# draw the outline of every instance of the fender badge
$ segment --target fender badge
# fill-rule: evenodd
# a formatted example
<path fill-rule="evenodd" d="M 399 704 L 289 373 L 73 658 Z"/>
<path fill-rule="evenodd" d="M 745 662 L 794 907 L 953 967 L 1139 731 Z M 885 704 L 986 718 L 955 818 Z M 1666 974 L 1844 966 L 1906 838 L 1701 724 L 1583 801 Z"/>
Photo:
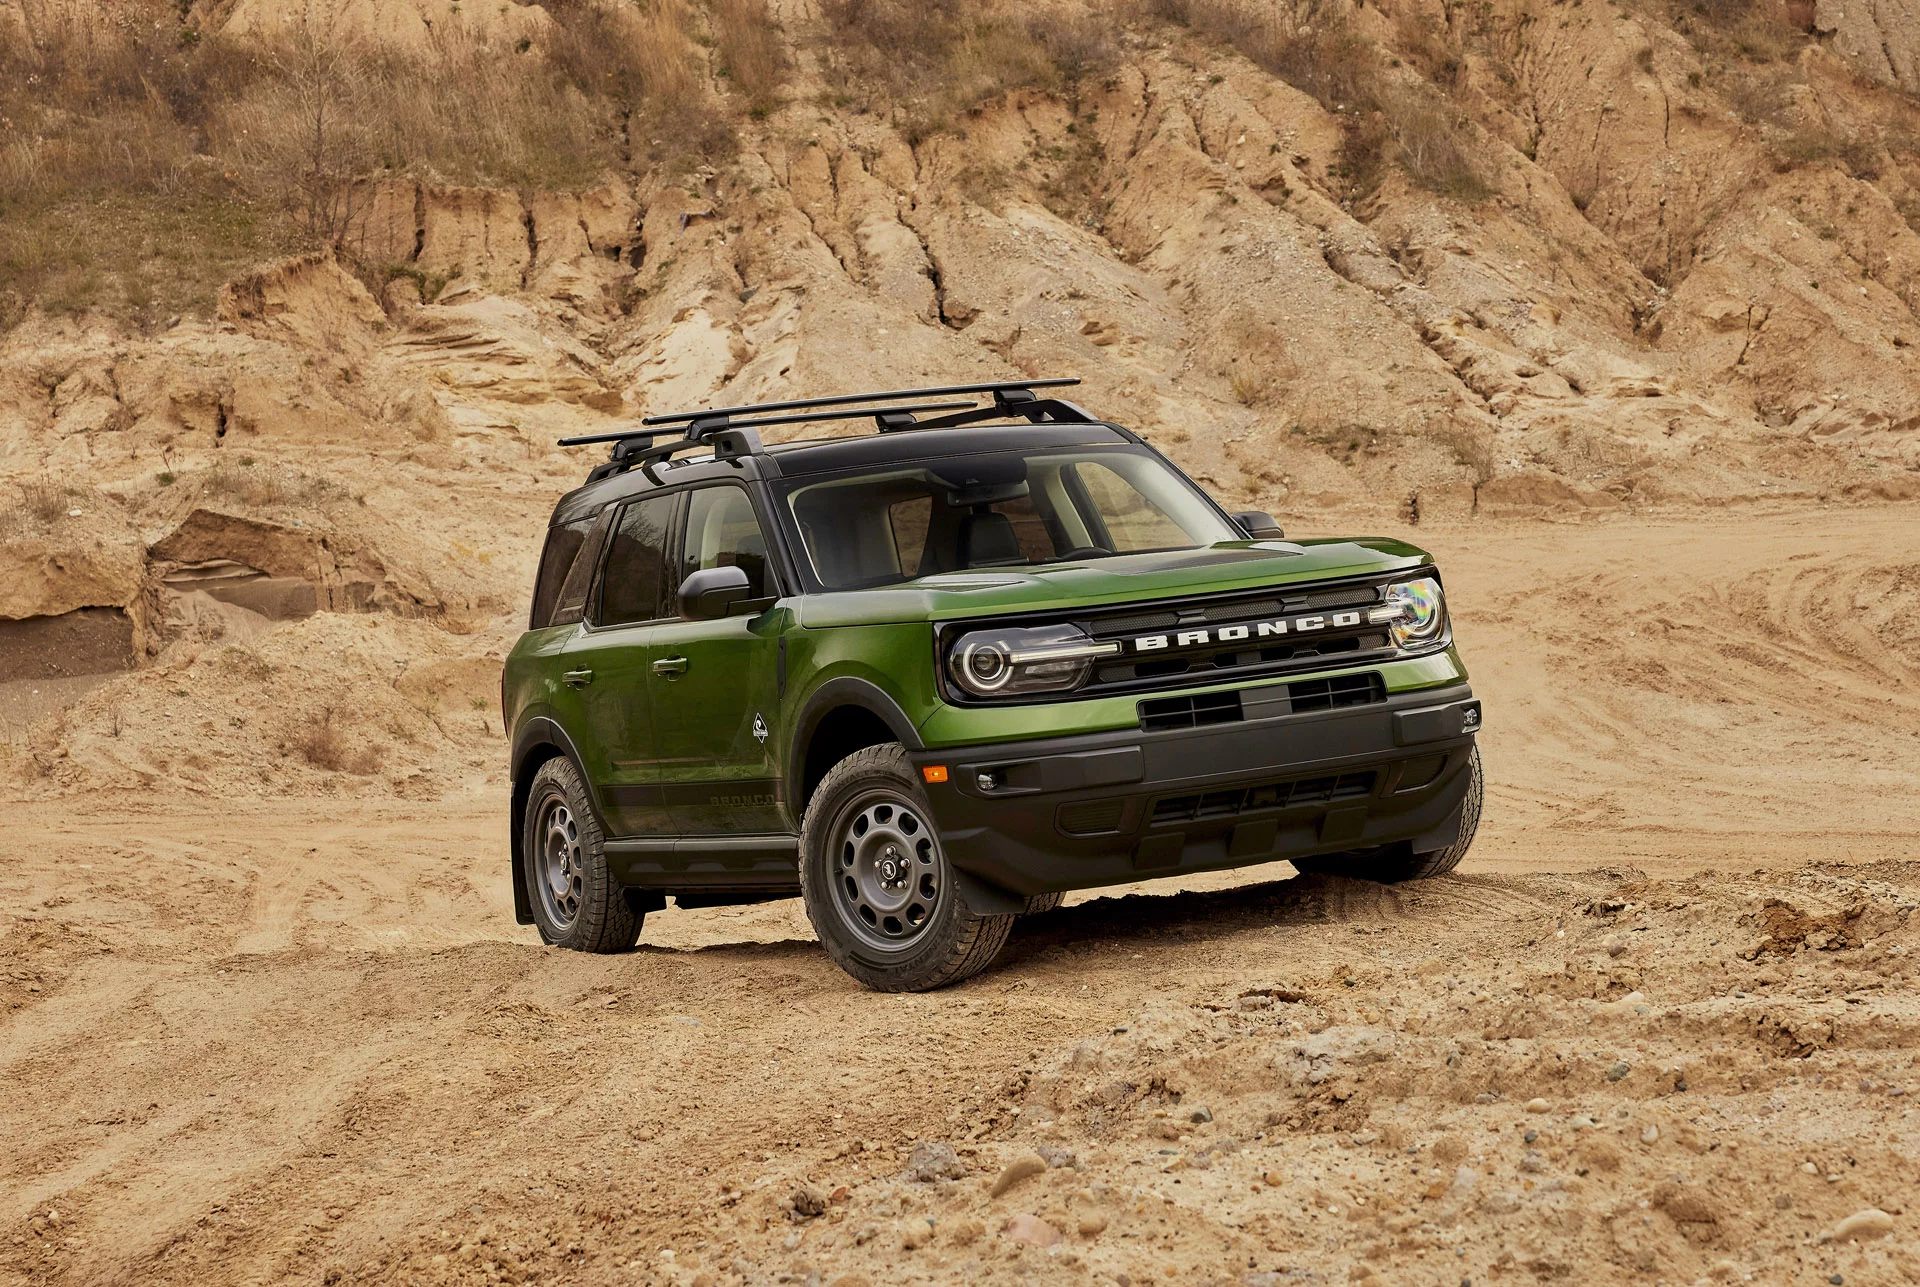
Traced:
<path fill-rule="evenodd" d="M 762 715 L 756 711 L 753 722 L 752 731 L 754 736 L 761 744 L 765 743 L 770 734 L 770 730 Z"/>

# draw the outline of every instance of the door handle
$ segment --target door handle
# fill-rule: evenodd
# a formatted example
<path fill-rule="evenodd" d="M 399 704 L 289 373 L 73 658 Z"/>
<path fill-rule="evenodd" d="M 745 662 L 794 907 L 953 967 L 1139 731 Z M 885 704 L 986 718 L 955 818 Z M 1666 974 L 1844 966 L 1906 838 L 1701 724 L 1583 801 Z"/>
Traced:
<path fill-rule="evenodd" d="M 657 675 L 668 677 L 675 677 L 686 673 L 689 665 L 688 659 L 682 656 L 677 656 L 657 660 L 652 663 L 651 670 Z"/>
<path fill-rule="evenodd" d="M 590 668 L 565 672 L 562 676 L 563 682 L 570 686 L 578 688 L 591 683 L 594 677 L 594 673 Z"/>

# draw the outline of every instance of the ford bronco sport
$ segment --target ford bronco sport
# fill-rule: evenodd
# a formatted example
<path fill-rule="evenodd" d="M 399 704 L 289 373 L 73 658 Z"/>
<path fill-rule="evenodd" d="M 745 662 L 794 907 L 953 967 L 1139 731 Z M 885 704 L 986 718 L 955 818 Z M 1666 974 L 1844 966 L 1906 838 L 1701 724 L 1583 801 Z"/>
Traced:
<path fill-rule="evenodd" d="M 511 745 L 511 857 L 517 915 L 551 944 L 602 953 L 632 947 L 648 910 L 800 896 L 828 954 L 861 984 L 886 991 L 937 988 L 985 968 L 1019 915 L 1057 906 L 1063 891 L 1287 859 L 1300 869 L 1391 882 L 1450 871 L 1471 843 L 1481 807 L 1480 710 L 1452 641 L 1439 572 L 1424 551 L 1387 539 L 1289 541 L 1266 514 L 1229 514 L 1139 436 L 1042 391 L 1076 380 L 1037 380 L 810 399 L 649 417 L 636 429 L 563 440 L 612 443 L 612 456 L 556 505 L 539 566 L 529 627 L 505 663 L 502 704 Z M 762 446 L 760 427 L 871 417 L 878 433 Z"/>

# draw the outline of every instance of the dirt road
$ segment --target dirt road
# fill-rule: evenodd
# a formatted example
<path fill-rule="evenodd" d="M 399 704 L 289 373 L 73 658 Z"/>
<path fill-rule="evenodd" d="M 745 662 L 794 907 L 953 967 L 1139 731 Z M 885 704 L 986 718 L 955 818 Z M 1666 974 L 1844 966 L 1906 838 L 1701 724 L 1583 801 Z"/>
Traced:
<path fill-rule="evenodd" d="M 1920 897 L 1920 511 L 1906 507 L 1421 530 L 1447 571 L 1461 638 L 1487 709 L 1488 821 L 1460 877 L 1389 890 L 1274 868 L 1086 896 L 1024 925 L 998 968 L 964 986 L 915 998 L 860 992 L 818 952 L 795 903 L 654 915 L 636 954 L 597 959 L 547 951 L 511 920 L 498 780 L 481 774 L 430 803 L 87 796 L 9 806 L 0 863 L 0 1280 L 30 1282 L 1183 1282 L 1731 1281 L 1889 1283 L 1917 1279 L 1920 1017 L 1912 974 Z"/>

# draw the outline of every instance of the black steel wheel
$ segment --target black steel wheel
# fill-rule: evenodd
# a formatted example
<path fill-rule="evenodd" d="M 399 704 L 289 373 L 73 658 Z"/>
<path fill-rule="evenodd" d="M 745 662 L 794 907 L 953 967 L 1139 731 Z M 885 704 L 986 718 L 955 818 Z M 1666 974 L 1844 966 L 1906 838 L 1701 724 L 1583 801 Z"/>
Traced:
<path fill-rule="evenodd" d="M 559 756 L 540 765 L 530 784 L 522 834 L 525 880 L 536 926 L 545 942 L 565 948 L 600 953 L 627 951 L 637 942 L 645 914 L 609 872 L 603 850 L 603 838 L 579 774 L 570 760 Z"/>
<path fill-rule="evenodd" d="M 830 770 L 809 801 L 802 827 L 800 875 L 806 907 L 816 933 L 836 964 L 867 987 L 887 991 L 926 990 L 959 981 L 985 968 L 1004 944 L 1014 917 L 976 914 L 967 906 L 940 842 L 925 796 L 902 746 L 889 744 L 856 751 Z"/>

